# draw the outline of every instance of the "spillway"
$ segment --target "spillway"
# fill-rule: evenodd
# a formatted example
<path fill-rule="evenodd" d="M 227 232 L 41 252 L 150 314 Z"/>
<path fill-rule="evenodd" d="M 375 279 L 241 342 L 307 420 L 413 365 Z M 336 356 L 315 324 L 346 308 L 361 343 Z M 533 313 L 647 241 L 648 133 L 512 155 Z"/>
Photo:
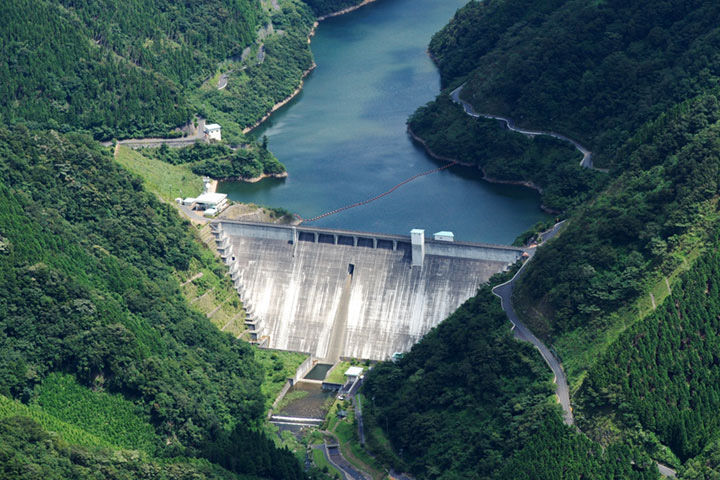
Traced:
<path fill-rule="evenodd" d="M 378 360 L 386 359 L 395 352 L 406 351 L 424 335 L 475 293 L 478 286 L 519 259 L 524 251 L 516 247 L 424 240 L 422 266 L 413 266 L 418 260 L 409 237 L 304 227 L 294 227 L 223 220 L 213 222 L 219 249 L 230 269 L 231 277 L 249 313 L 248 323 L 252 337 L 258 343 L 269 348 L 307 352 L 318 358 L 334 362 L 339 356 Z"/>

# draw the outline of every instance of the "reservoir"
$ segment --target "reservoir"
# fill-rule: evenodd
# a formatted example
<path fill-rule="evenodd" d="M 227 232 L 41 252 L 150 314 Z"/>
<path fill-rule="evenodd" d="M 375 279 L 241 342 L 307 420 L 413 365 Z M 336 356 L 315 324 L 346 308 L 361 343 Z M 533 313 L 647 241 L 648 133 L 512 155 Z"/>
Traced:
<path fill-rule="evenodd" d="M 219 189 L 233 200 L 283 208 L 308 218 L 374 197 L 415 174 L 442 166 L 411 141 L 406 132 L 406 119 L 420 106 L 433 99 L 440 90 L 439 74 L 426 52 L 431 36 L 446 24 L 466 0 L 379 0 L 353 12 L 321 22 L 312 41 L 312 49 L 317 67 L 306 79 L 302 92 L 253 132 L 258 138 L 267 135 L 270 150 L 287 166 L 288 179 L 266 179 L 257 183 L 221 182 Z M 420 178 L 375 202 L 326 217 L 307 225 L 405 235 L 413 228 L 424 228 L 427 234 L 443 230 L 453 231 L 457 240 L 509 244 L 519 234 L 547 215 L 540 210 L 538 193 L 525 187 L 492 184 L 482 181 L 480 172 L 470 168 L 457 166 Z"/>

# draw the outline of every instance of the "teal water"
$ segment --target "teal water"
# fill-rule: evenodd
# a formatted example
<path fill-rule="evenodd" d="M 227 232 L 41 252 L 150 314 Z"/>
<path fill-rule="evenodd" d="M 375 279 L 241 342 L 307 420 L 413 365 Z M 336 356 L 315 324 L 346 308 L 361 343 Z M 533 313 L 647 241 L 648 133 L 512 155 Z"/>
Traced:
<path fill-rule="evenodd" d="M 440 90 L 439 74 L 425 51 L 432 34 L 444 26 L 466 0 L 380 0 L 353 12 L 321 22 L 311 44 L 317 67 L 307 78 L 302 93 L 252 133 L 268 136 L 270 149 L 288 169 L 289 177 L 283 180 L 267 179 L 257 183 L 222 182 L 218 189 L 234 200 L 284 208 L 309 218 L 380 194 L 408 177 L 441 166 L 412 142 L 406 132 L 406 119 L 418 107 L 433 99 Z M 321 219 L 311 225 L 407 235 L 412 228 L 424 228 L 428 234 L 440 230 L 452 230 L 458 240 L 498 243 L 509 243 L 520 233 L 547 216 L 540 210 L 538 193 L 524 187 L 488 184 L 477 170 L 464 167 L 453 168 L 420 178 L 376 202 Z"/>

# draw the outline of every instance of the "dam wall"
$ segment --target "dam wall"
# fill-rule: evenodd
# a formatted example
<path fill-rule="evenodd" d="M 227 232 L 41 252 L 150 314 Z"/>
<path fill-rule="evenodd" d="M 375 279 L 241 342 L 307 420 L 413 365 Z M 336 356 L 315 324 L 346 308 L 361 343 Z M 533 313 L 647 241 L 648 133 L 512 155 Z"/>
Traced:
<path fill-rule="evenodd" d="M 271 348 L 309 352 L 316 357 L 333 362 L 341 356 L 382 360 L 399 351 L 406 351 L 425 334 L 475 293 L 478 286 L 519 259 L 524 250 L 512 247 L 426 240 L 423 266 L 412 267 L 412 250 L 410 237 L 298 226 L 294 227 L 221 220 L 213 222 L 221 254 L 229 266 L 231 276 L 249 314 L 247 323 L 254 341 Z"/>

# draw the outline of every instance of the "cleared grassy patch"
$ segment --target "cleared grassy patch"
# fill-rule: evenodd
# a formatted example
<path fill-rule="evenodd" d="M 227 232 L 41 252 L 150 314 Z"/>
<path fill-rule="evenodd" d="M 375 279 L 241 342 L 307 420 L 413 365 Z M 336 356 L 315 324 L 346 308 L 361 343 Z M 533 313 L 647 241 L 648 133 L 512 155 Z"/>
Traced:
<path fill-rule="evenodd" d="M 127 400 L 122 395 L 103 392 L 95 392 L 79 384 L 72 375 L 54 373 L 49 375 L 37 389 L 34 402 L 47 413 L 63 421 L 77 426 L 97 437 L 105 439 L 106 443 L 129 449 L 140 450 L 152 453 L 160 443 L 161 439 L 157 436 L 149 418 L 138 406 Z"/>
<path fill-rule="evenodd" d="M 78 427 L 49 414 L 37 405 L 25 405 L 16 400 L 0 395 L 0 418 L 5 418 L 15 416 L 22 416 L 31 418 L 38 422 L 45 430 L 56 433 L 68 443 L 89 447 L 98 447 L 117 448 L 117 446 L 112 444 L 104 438 L 92 434 Z"/>
<path fill-rule="evenodd" d="M 255 358 L 264 368 L 264 380 L 261 388 L 262 392 L 266 399 L 266 409 L 269 409 L 282 388 L 289 377 L 294 376 L 295 372 L 300 365 L 308 357 L 301 353 L 256 349 L 255 354 Z"/>
<path fill-rule="evenodd" d="M 194 197 L 203 192 L 203 183 L 201 177 L 191 172 L 188 168 L 178 165 L 174 165 L 142 155 L 141 151 L 137 151 L 120 145 L 115 158 L 123 167 L 142 178 L 147 188 L 166 202 L 172 202 L 176 198 Z"/>
<path fill-rule="evenodd" d="M 344 373 L 352 365 L 350 362 L 340 361 L 328 374 L 325 380 L 326 382 L 344 384 L 346 380 Z"/>

